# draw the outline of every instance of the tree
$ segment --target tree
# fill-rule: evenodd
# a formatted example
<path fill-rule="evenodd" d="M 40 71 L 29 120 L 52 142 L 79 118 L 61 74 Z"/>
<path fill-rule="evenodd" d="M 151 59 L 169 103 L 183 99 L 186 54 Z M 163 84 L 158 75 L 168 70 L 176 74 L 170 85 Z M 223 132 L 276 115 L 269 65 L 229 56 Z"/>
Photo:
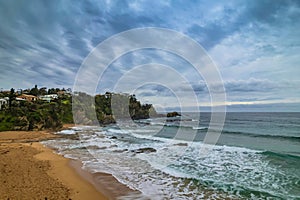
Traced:
<path fill-rule="evenodd" d="M 46 95 L 47 93 L 47 88 L 45 87 L 43 87 L 39 89 L 39 94 L 42 95 Z"/>
<path fill-rule="evenodd" d="M 55 89 L 55 88 L 50 88 L 50 89 L 48 89 L 48 94 L 57 94 L 57 91 L 59 91 L 59 88 L 57 88 Z M 58 90 L 57 89 L 58 89 Z"/>
<path fill-rule="evenodd" d="M 9 95 L 9 107 L 10 109 L 12 105 L 12 101 L 15 100 L 15 92 L 14 88 L 11 88 Z"/>
<path fill-rule="evenodd" d="M 35 87 L 30 90 L 30 94 L 36 96 L 39 94 L 39 91 L 36 84 Z"/>

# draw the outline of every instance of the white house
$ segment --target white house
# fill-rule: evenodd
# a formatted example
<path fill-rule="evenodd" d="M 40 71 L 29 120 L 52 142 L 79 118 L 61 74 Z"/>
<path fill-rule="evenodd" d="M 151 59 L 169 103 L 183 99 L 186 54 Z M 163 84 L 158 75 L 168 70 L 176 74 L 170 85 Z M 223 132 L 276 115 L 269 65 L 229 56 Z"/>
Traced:
<path fill-rule="evenodd" d="M 49 94 L 47 95 L 39 96 L 39 100 L 40 98 L 41 100 L 50 102 L 50 101 L 58 98 L 58 95 L 56 94 Z"/>
<path fill-rule="evenodd" d="M 4 107 L 8 102 L 6 99 L 0 98 L 0 111 L 3 107 L 4 109 Z"/>

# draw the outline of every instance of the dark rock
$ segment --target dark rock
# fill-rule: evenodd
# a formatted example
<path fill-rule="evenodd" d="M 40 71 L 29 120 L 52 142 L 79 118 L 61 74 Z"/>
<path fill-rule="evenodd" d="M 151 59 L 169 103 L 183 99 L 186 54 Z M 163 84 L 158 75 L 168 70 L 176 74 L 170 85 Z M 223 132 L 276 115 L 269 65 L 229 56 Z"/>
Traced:
<path fill-rule="evenodd" d="M 149 153 L 156 152 L 156 149 L 149 147 L 145 147 L 147 148 L 142 148 L 134 150 L 131 150 L 131 152 L 138 153 Z"/>
<path fill-rule="evenodd" d="M 123 149 L 121 150 L 115 150 L 112 152 L 118 153 L 122 153 L 128 151 L 128 149 Z"/>
<path fill-rule="evenodd" d="M 174 117 L 181 116 L 181 114 L 175 111 L 173 112 L 167 113 L 167 117 Z"/>
<path fill-rule="evenodd" d="M 90 149 L 94 150 L 101 149 L 101 148 L 95 145 L 90 145 L 92 146 L 87 146 L 86 149 Z"/>
<path fill-rule="evenodd" d="M 170 118 L 165 121 L 167 122 L 178 122 L 182 120 L 179 118 Z"/>
<path fill-rule="evenodd" d="M 174 146 L 188 146 L 188 144 L 186 143 L 176 143 L 178 144 L 174 144 Z"/>

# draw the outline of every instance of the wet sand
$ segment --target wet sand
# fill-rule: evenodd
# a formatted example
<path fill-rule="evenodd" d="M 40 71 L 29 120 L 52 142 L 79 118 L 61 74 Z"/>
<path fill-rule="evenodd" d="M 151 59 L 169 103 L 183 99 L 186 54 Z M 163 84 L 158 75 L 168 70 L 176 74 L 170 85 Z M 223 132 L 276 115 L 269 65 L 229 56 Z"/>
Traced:
<path fill-rule="evenodd" d="M 50 149 L 43 146 L 39 141 L 45 140 L 51 138 L 58 137 L 46 131 L 33 131 L 29 132 L 21 131 L 9 131 L 7 132 L 0 132 L 0 199 L 76 199 L 109 199 L 109 196 L 103 194 L 91 183 L 78 174 L 78 170 L 76 170 L 70 166 L 70 160 L 56 154 Z"/>
<path fill-rule="evenodd" d="M 143 196 L 141 192 L 133 190 L 121 183 L 115 178 L 110 174 L 103 173 L 99 172 L 93 173 L 89 173 L 88 171 L 84 170 L 82 170 L 81 166 L 83 165 L 78 161 L 74 160 L 70 160 L 70 164 L 76 171 L 83 178 L 89 182 L 99 191 L 103 194 L 110 199 L 149 199 L 144 196 Z"/>

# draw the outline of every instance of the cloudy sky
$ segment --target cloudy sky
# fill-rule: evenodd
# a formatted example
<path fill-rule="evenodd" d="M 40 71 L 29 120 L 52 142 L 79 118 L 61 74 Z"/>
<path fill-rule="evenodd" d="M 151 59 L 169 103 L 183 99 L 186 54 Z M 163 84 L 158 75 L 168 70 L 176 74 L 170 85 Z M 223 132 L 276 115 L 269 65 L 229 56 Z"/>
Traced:
<path fill-rule="evenodd" d="M 31 0 L 27 1 L 8 0 L 0 0 L 0 88 L 7 89 L 12 88 L 27 88 L 32 87 L 36 84 L 40 87 L 59 87 L 72 88 L 79 69 L 84 60 L 94 48 L 106 39 L 116 34 L 133 28 L 156 27 L 170 29 L 186 35 L 197 42 L 202 46 L 218 68 L 226 90 L 228 110 L 275 111 L 300 111 L 300 1 L 285 0 L 213 1 L 139 1 L 96 0 L 84 1 Z M 179 106 L 174 97 L 183 94 L 188 90 L 181 80 L 185 79 L 196 95 L 200 106 L 208 106 L 210 98 L 206 83 L 203 79 L 187 61 L 170 53 L 155 49 L 140 49 L 122 56 L 112 62 L 107 68 L 97 87 L 97 92 L 102 92 L 113 89 L 119 79 L 136 66 L 154 63 L 169 66 L 181 75 L 183 79 L 178 79 L 168 73 L 160 73 L 154 69 L 146 76 L 147 80 L 157 77 L 161 77 L 171 83 L 175 91 L 165 85 L 149 84 L 136 88 L 136 93 L 139 98 L 162 107 L 172 109 Z M 193 108 L 194 104 L 190 102 L 181 102 L 183 106 Z M 126 80 L 129 83 L 134 78 Z"/>

